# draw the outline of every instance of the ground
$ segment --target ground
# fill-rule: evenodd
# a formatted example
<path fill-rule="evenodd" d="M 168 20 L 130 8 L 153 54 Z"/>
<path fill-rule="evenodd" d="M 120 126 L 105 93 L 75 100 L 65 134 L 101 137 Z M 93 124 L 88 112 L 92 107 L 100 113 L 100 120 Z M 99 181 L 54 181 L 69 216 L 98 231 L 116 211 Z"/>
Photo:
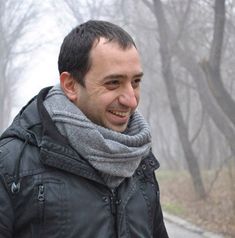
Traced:
<path fill-rule="evenodd" d="M 190 177 L 188 173 L 184 171 L 177 172 L 169 171 L 158 171 L 156 175 L 160 185 L 161 193 L 161 201 L 163 209 L 170 213 L 185 219 L 209 231 L 219 233 L 224 235 L 227 237 L 235 237 L 235 188 L 234 190 L 235 183 L 229 174 L 228 169 L 224 169 L 218 173 L 216 171 L 202 172 L 204 184 L 205 186 L 207 195 L 205 199 L 198 199 L 194 191 Z"/>

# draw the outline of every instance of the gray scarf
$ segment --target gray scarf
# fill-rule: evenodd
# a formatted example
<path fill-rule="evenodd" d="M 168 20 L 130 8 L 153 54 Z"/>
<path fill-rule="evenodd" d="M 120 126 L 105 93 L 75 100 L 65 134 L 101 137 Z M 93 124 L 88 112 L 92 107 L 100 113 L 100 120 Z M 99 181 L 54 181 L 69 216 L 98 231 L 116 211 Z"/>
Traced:
<path fill-rule="evenodd" d="M 151 139 L 149 127 L 142 116 L 137 111 L 132 115 L 127 128 L 124 133 L 116 132 L 98 125 L 92 122 L 82 113 L 78 107 L 69 100 L 61 89 L 59 84 L 51 89 L 44 103 L 45 106 L 48 112 L 61 134 L 67 137 L 72 147 L 97 170 L 101 172 L 102 177 L 107 185 L 112 188 L 118 186 L 124 178 L 132 176 L 143 158 L 147 156 L 150 150 L 151 144 Z"/>

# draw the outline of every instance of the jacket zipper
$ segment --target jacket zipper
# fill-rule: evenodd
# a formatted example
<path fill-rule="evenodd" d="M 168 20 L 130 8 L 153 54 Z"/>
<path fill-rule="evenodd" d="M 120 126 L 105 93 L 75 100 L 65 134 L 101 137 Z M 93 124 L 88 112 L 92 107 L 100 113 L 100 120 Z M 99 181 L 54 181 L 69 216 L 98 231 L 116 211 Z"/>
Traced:
<path fill-rule="evenodd" d="M 42 224 L 43 221 L 44 215 L 44 209 L 45 193 L 45 189 L 43 184 L 40 184 L 38 187 L 38 198 L 37 196 L 39 203 L 39 220 Z"/>
<path fill-rule="evenodd" d="M 110 204 L 111 208 L 111 212 L 113 216 L 114 220 L 114 225 L 115 237 L 117 238 L 118 236 L 118 229 L 117 214 L 117 207 L 120 203 L 121 202 L 118 198 L 116 189 L 111 189 Z"/>

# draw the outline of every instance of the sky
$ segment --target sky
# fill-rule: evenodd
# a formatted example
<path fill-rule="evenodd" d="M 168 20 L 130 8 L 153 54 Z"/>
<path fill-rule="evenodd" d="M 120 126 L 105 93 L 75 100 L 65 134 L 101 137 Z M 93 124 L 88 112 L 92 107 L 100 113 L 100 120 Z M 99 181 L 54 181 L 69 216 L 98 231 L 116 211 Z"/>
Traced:
<path fill-rule="evenodd" d="M 59 23 L 56 18 L 54 14 L 51 14 L 51 10 L 46 7 L 46 5 L 41 7 L 46 9 L 46 14 L 43 14 L 38 20 L 32 31 L 28 33 L 24 40 L 27 44 L 27 41 L 34 41 L 40 45 L 31 52 L 30 52 L 28 56 L 22 56 L 27 59 L 25 61 L 25 65 L 23 65 L 23 72 L 19 75 L 20 79 L 15 96 L 16 99 L 14 105 L 11 116 L 13 120 L 13 118 L 24 105 L 44 87 L 54 85 L 59 83 L 59 76 L 57 63 L 60 47 L 64 37 L 67 33 L 67 29 L 62 28 L 64 27 L 59 28 Z"/>

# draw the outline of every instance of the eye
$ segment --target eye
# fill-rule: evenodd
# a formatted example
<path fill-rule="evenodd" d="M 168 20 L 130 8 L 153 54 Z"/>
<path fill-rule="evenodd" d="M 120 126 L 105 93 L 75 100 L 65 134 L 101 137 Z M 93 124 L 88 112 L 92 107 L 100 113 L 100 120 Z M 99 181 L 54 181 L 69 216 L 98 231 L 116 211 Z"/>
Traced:
<path fill-rule="evenodd" d="M 120 81 L 115 79 L 116 80 L 111 80 L 105 83 L 105 87 L 110 90 L 113 90 L 119 87 L 120 83 Z"/>
<path fill-rule="evenodd" d="M 137 78 L 132 81 L 132 86 L 134 89 L 139 87 L 141 82 L 141 78 Z"/>

